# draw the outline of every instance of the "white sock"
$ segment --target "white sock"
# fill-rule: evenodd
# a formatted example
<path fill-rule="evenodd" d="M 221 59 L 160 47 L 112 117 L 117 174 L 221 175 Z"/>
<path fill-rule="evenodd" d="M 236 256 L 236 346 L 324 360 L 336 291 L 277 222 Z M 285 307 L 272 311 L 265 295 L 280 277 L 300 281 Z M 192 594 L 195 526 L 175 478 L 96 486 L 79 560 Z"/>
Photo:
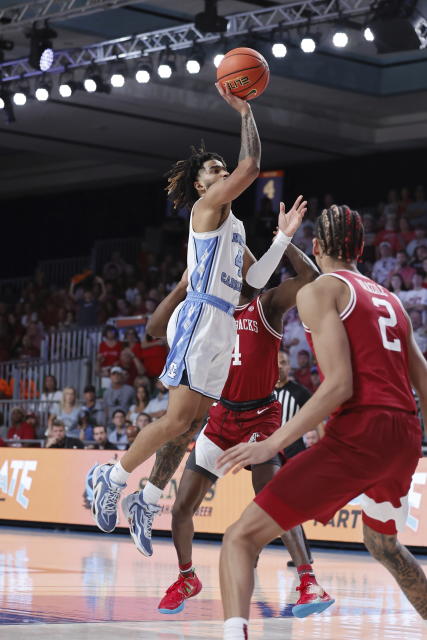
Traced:
<path fill-rule="evenodd" d="M 150 482 L 147 482 L 143 490 L 143 499 L 146 503 L 150 504 L 157 505 L 162 495 L 163 490 L 158 488 Z"/>
<path fill-rule="evenodd" d="M 223 640 L 248 640 L 248 620 L 240 617 L 235 617 L 227 619 L 224 623 L 224 633 Z"/>
<path fill-rule="evenodd" d="M 111 471 L 110 476 L 111 481 L 119 485 L 126 485 L 128 478 L 130 475 L 122 466 L 120 461 L 116 463 Z"/>

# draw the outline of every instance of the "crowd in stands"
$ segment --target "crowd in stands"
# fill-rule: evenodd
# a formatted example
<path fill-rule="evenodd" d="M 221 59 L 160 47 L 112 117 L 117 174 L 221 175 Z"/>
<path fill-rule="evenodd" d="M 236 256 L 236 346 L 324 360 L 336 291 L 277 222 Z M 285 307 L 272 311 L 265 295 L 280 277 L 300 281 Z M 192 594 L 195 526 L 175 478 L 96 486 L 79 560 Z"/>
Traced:
<path fill-rule="evenodd" d="M 46 447 L 59 448 L 126 449 L 140 430 L 166 412 L 168 392 L 158 380 L 167 354 L 166 340 L 154 340 L 131 325 L 120 335 L 111 318 L 149 315 L 179 280 L 185 267 L 186 231 L 183 224 L 181 233 L 174 236 L 176 255 L 159 256 L 142 250 L 135 264 L 129 264 L 115 251 L 98 276 L 89 270 L 73 278 L 68 289 L 47 282 L 41 270 L 16 298 L 6 291 L 0 301 L 0 360 L 38 358 L 43 335 L 54 329 L 103 325 L 102 339 L 99 345 L 93 383 L 84 389 L 83 397 L 78 398 L 75 388 L 65 386 L 60 390 L 54 377 L 46 376 L 39 399 L 44 402 L 46 419 L 41 420 L 37 412 L 14 408 L 8 424 L 0 428 L 1 438 L 14 441 L 10 446 L 19 446 L 22 440 L 42 439 Z M 359 266 L 360 271 L 397 295 L 410 316 L 416 342 L 427 358 L 427 201 L 423 186 L 418 186 L 412 194 L 406 189 L 390 190 L 385 201 L 376 207 L 361 210 L 365 231 L 365 248 Z M 293 379 L 313 393 L 320 384 L 319 372 L 311 353 L 295 307 L 285 317 L 282 346 L 289 354 Z M 314 221 L 320 210 L 334 201 L 331 195 L 326 195 L 322 203 L 312 197 L 304 221 L 293 241 L 307 253 L 311 253 Z M 251 229 L 267 243 L 276 219 L 272 214 L 271 219 L 257 219 Z M 285 259 L 271 280 L 274 286 L 294 274 Z M 6 380 L 0 388 L 0 398 L 12 397 Z"/>

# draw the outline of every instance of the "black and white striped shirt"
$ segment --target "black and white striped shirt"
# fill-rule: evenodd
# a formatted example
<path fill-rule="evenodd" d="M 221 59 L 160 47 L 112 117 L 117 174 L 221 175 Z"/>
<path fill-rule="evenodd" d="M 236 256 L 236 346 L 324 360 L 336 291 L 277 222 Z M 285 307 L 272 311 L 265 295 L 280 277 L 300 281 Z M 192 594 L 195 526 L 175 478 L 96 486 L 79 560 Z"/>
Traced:
<path fill-rule="evenodd" d="M 274 392 L 278 401 L 282 404 L 282 415 L 281 426 L 287 423 L 301 408 L 308 400 L 311 396 L 310 392 L 303 386 L 293 381 L 288 381 L 284 386 L 275 388 Z M 291 457 L 295 455 L 306 448 L 302 437 L 294 443 L 285 449 L 285 453 L 287 458 Z"/>

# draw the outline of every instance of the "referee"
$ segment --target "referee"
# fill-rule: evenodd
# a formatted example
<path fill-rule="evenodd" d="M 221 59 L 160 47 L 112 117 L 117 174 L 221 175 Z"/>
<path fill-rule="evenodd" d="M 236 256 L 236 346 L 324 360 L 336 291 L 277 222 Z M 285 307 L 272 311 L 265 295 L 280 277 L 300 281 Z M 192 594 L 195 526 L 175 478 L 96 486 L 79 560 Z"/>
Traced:
<path fill-rule="evenodd" d="M 282 411 L 281 426 L 285 425 L 301 408 L 308 400 L 311 396 L 310 392 L 303 386 L 289 379 L 290 365 L 288 353 L 280 350 L 278 353 L 278 360 L 279 378 L 276 384 L 274 392 L 277 399 L 282 404 Z M 291 458 L 307 448 L 302 437 L 284 450 L 285 458 Z M 312 564 L 311 552 L 303 529 L 304 540 L 306 545 L 307 552 L 310 559 L 310 564 Z M 291 559 L 287 566 L 295 566 Z"/>

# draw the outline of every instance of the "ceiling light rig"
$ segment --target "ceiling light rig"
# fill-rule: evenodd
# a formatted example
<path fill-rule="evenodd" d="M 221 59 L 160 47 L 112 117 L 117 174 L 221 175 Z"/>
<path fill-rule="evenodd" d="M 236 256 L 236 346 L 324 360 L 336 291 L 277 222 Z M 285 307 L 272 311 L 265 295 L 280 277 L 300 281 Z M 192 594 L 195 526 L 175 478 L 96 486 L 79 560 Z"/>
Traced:
<path fill-rule="evenodd" d="M 186 69 L 189 74 L 198 74 L 203 66 L 205 61 L 205 54 L 202 48 L 196 44 L 192 49 L 186 60 Z"/>
<path fill-rule="evenodd" d="M 284 58 L 287 54 L 287 48 L 283 31 L 282 25 L 280 25 L 278 29 L 273 32 L 273 43 L 271 49 L 272 54 L 276 58 Z"/>
<path fill-rule="evenodd" d="M 153 70 L 151 61 L 148 55 L 146 60 L 138 63 L 135 73 L 135 80 L 140 84 L 145 84 L 149 82 L 151 78 Z"/>
<path fill-rule="evenodd" d="M 168 48 L 160 53 L 159 62 L 157 69 L 158 76 L 162 79 L 169 79 L 176 70 L 176 61 L 175 54 Z"/>
<path fill-rule="evenodd" d="M 43 76 L 42 76 L 40 81 L 37 84 L 35 92 L 35 96 L 36 100 L 40 102 L 44 102 L 48 101 L 51 95 L 52 85 L 51 81 Z"/>
<path fill-rule="evenodd" d="M 51 68 L 54 60 L 54 52 L 52 40 L 57 37 L 57 32 L 52 29 L 46 21 L 44 27 L 40 28 L 34 23 L 31 30 L 26 35 L 30 40 L 30 44 L 29 63 L 33 69 L 39 70 L 45 72 Z"/>

